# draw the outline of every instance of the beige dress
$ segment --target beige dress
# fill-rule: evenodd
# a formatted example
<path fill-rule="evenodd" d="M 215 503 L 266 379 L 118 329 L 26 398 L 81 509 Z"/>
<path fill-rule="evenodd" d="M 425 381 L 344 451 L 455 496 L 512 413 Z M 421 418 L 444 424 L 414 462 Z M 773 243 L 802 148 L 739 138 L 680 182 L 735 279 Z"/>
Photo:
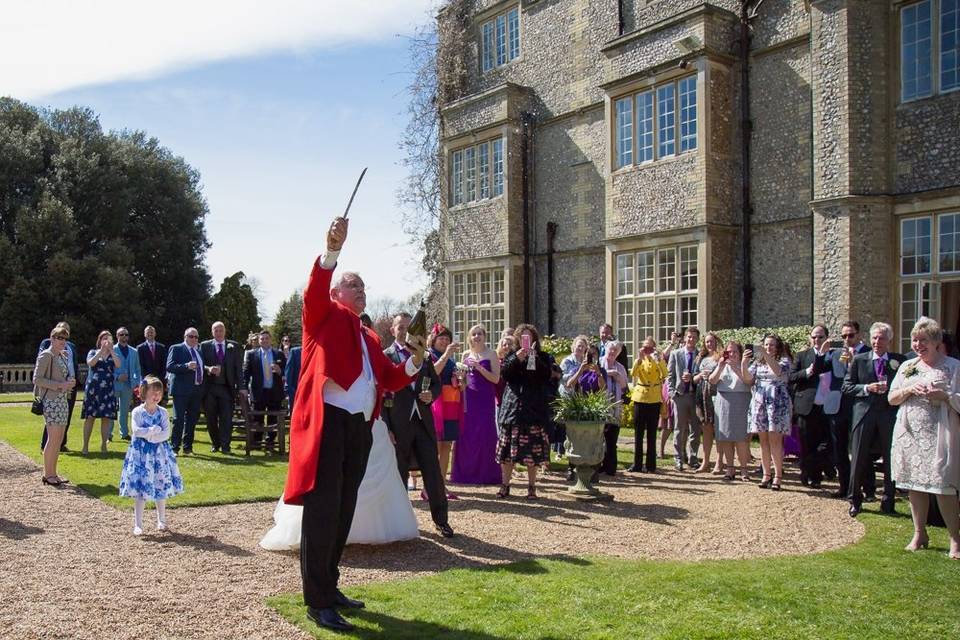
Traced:
<path fill-rule="evenodd" d="M 899 407 L 893 434 L 891 470 L 897 488 L 944 495 L 957 495 L 960 484 L 960 400 L 960 361 L 946 356 L 936 367 L 929 367 L 917 358 L 905 361 L 899 368 L 891 386 L 891 391 L 912 386 L 920 382 L 944 387 L 949 395 L 948 401 L 936 402 L 911 394 Z"/>

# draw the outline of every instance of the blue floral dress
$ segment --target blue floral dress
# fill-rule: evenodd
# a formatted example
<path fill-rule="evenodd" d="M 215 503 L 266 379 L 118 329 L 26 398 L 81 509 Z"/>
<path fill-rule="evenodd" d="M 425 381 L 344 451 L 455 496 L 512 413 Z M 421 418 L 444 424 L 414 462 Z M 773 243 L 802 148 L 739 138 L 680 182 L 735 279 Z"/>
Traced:
<path fill-rule="evenodd" d="M 119 492 L 120 496 L 159 500 L 163 500 L 183 492 L 183 481 L 173 452 L 168 441 L 170 434 L 170 423 L 166 409 L 158 406 L 154 413 L 148 413 L 145 406 L 141 405 L 132 410 L 132 439 L 126 453 L 121 473 Z"/>
<path fill-rule="evenodd" d="M 792 424 L 792 404 L 788 386 L 791 361 L 785 357 L 780 359 L 779 364 L 781 371 L 777 377 L 764 361 L 756 361 L 750 365 L 749 370 L 754 379 L 752 387 L 752 397 L 749 410 L 748 433 L 769 432 L 789 435 Z"/>
<path fill-rule="evenodd" d="M 85 387 L 85 393 L 81 413 L 81 418 L 101 418 L 116 419 L 118 412 L 118 403 L 114 388 L 115 380 L 114 370 L 115 365 L 112 357 L 98 360 L 89 370 Z M 91 350 L 87 356 L 88 360 L 93 357 L 98 350 Z"/>

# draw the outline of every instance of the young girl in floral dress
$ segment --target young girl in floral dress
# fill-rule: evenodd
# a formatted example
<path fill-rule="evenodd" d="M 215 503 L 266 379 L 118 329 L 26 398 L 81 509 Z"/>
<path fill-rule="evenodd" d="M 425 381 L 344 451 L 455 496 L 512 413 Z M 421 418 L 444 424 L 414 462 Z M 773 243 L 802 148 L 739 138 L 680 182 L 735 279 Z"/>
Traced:
<path fill-rule="evenodd" d="M 168 441 L 171 433 L 169 417 L 166 409 L 159 405 L 163 392 L 163 383 L 155 376 L 146 376 L 139 387 L 142 403 L 132 411 L 132 440 L 127 450 L 121 473 L 119 489 L 120 495 L 135 498 L 134 535 L 141 535 L 143 531 L 143 511 L 146 500 L 154 500 L 156 504 L 158 531 L 166 531 L 165 504 L 167 499 L 183 491 L 183 481 L 173 452 Z"/>

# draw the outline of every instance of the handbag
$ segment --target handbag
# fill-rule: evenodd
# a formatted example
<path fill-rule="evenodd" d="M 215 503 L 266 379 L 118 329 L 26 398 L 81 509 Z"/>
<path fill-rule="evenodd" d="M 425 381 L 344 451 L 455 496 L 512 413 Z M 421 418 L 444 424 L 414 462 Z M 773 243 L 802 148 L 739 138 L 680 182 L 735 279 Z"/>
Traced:
<path fill-rule="evenodd" d="M 38 415 L 43 415 L 43 410 L 44 408 L 43 403 L 47 393 L 46 388 L 41 398 L 35 394 L 31 407 L 31 413 Z M 48 379 L 52 373 L 52 358 L 48 367 L 47 375 Z"/>

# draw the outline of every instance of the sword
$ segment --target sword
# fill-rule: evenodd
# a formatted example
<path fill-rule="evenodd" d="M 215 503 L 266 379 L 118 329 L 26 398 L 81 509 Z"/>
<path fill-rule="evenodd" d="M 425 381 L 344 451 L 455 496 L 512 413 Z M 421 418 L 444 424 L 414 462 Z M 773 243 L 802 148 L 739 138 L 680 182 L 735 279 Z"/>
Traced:
<path fill-rule="evenodd" d="M 367 168 L 364 168 L 360 175 L 346 207 L 345 211 L 342 217 L 346 219 L 355 196 L 360 185 L 367 170 Z"/>

